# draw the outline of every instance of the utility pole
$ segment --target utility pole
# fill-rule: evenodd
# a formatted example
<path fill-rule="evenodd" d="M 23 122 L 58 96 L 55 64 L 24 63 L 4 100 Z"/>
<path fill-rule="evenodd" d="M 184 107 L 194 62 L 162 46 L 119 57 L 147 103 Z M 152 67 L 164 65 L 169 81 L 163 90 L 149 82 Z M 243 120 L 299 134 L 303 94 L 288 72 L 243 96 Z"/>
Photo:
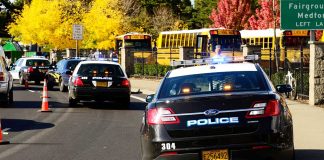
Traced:
<path fill-rule="evenodd" d="M 277 46 L 278 42 L 277 44 L 276 31 L 276 13 L 275 4 L 275 0 L 271 1 L 273 2 L 272 11 L 273 9 L 274 24 L 274 54 L 276 66 L 276 72 L 280 71 L 279 70 L 278 67 L 279 69 L 278 64 L 278 50 Z M 279 50 L 280 52 L 280 48 L 279 46 Z"/>

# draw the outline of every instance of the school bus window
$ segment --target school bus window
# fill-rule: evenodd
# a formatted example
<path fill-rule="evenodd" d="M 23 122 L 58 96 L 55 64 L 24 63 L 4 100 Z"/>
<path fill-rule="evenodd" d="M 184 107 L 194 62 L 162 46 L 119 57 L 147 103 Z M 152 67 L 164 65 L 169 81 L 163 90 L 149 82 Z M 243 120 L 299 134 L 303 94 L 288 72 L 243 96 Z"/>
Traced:
<path fill-rule="evenodd" d="M 166 40 L 167 35 L 162 35 L 162 46 L 160 47 L 165 48 L 166 48 L 166 43 L 167 45 L 166 41 L 167 43 L 167 38 Z"/>
<path fill-rule="evenodd" d="M 269 39 L 268 38 L 264 38 L 264 48 L 267 49 L 269 48 L 268 41 Z"/>
<path fill-rule="evenodd" d="M 187 37 L 186 42 L 187 43 L 186 46 L 189 47 L 190 47 L 190 41 L 191 37 L 190 39 L 190 33 L 186 33 Z"/>
<path fill-rule="evenodd" d="M 251 38 L 251 42 L 250 40 L 251 45 L 255 45 L 254 40 L 254 38 Z"/>
<path fill-rule="evenodd" d="M 255 38 L 255 43 L 256 45 L 260 45 L 260 43 L 259 38 Z"/>
<path fill-rule="evenodd" d="M 250 40 L 250 38 L 245 39 L 248 40 L 245 42 L 249 45 L 251 45 Z"/>
<path fill-rule="evenodd" d="M 264 48 L 264 43 L 263 38 L 260 38 L 260 42 L 261 48 Z"/>
<path fill-rule="evenodd" d="M 273 43 L 271 42 L 273 42 L 273 38 L 269 38 L 269 48 L 272 48 L 273 47 Z"/>

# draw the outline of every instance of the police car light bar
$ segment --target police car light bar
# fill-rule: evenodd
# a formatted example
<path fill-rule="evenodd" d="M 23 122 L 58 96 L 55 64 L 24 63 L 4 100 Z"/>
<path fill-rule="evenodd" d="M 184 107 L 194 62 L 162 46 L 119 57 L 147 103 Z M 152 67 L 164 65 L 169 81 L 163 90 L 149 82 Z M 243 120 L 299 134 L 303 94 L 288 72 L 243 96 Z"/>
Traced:
<path fill-rule="evenodd" d="M 228 56 L 217 56 L 212 58 L 200 59 L 185 60 L 177 61 L 173 61 L 171 62 L 171 66 L 175 67 L 180 66 L 186 66 L 201 65 L 216 64 L 227 63 L 231 63 L 249 61 L 254 61 L 258 60 L 258 55 L 249 55 L 245 56 L 232 57 Z"/>

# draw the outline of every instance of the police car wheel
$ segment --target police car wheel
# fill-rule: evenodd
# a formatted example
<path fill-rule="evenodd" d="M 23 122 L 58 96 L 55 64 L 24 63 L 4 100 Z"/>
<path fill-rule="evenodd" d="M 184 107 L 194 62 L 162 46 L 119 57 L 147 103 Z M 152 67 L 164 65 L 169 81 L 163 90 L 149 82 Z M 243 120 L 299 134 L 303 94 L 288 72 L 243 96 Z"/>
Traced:
<path fill-rule="evenodd" d="M 79 100 L 74 99 L 71 97 L 69 97 L 69 106 L 73 106 L 77 105 L 78 101 Z"/>
<path fill-rule="evenodd" d="M 13 103 L 13 90 L 12 88 L 9 92 L 8 103 L 11 104 Z"/>
<path fill-rule="evenodd" d="M 121 101 L 120 101 L 123 109 L 124 107 L 125 109 L 129 108 L 130 102 L 130 98 L 127 98 L 125 99 Z"/>
<path fill-rule="evenodd" d="M 40 85 L 40 80 L 35 80 L 35 84 L 38 85 Z"/>
<path fill-rule="evenodd" d="M 60 87 L 59 88 L 61 92 L 66 92 L 67 91 L 67 87 L 65 86 L 63 81 L 61 79 L 60 81 Z"/>
<path fill-rule="evenodd" d="M 20 75 L 19 80 L 19 84 L 22 85 L 25 83 L 25 80 L 24 80 L 22 75 Z"/>

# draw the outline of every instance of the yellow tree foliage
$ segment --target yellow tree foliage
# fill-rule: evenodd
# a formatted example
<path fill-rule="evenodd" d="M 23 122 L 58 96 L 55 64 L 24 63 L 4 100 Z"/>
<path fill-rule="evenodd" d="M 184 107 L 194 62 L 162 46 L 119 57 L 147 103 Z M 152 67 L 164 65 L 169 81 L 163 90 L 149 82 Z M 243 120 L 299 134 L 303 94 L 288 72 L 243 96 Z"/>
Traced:
<path fill-rule="evenodd" d="M 91 48 L 108 49 L 114 47 L 114 38 L 118 35 L 122 34 L 122 23 L 123 15 L 121 11 L 117 9 L 118 1 L 114 0 L 94 0 L 91 5 L 92 6 L 90 11 L 84 15 L 83 19 L 83 23 L 85 27 L 84 36 L 85 40 L 83 42 L 84 48 Z"/>
<path fill-rule="evenodd" d="M 80 22 L 81 17 L 85 11 L 82 6 L 80 2 L 76 1 L 74 2 L 63 0 L 33 0 L 30 5 L 25 5 L 23 10 L 20 16 L 17 16 L 15 22 L 11 23 L 8 27 L 9 33 L 17 40 L 27 44 L 34 44 L 36 43 L 42 46 L 46 46 L 61 49 L 67 48 L 71 48 L 75 46 L 75 42 L 72 38 L 72 24 Z"/>

